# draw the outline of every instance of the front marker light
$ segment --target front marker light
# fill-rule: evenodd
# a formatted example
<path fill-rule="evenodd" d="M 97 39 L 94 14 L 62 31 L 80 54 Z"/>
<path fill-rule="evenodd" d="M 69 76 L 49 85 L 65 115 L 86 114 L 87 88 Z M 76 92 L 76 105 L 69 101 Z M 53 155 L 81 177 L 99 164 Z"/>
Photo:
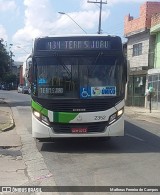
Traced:
<path fill-rule="evenodd" d="M 114 123 L 112 122 L 116 121 L 117 114 L 115 112 L 114 114 L 110 116 L 109 120 L 109 124 Z"/>
<path fill-rule="evenodd" d="M 117 118 L 121 118 L 120 117 L 123 113 L 124 112 L 124 108 L 121 109 L 116 112 L 117 113 L 112 114 L 109 118 L 109 124 L 111 124 L 115 122 L 117 120 L 119 119 Z"/>
<path fill-rule="evenodd" d="M 42 115 L 41 119 L 44 124 L 49 125 L 49 121 L 48 117 L 47 117 L 43 115 Z"/>
<path fill-rule="evenodd" d="M 40 113 L 36 111 L 33 111 L 34 116 L 38 118 L 40 118 Z"/>

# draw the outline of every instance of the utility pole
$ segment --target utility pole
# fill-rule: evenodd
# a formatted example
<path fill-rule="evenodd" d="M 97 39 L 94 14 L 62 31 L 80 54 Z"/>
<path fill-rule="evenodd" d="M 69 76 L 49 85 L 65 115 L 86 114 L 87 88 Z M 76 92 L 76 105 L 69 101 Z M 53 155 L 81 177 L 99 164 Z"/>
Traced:
<path fill-rule="evenodd" d="M 100 7 L 99 19 L 98 32 L 98 34 L 101 34 L 101 20 L 102 8 L 102 4 L 107 4 L 107 0 L 105 1 L 101 0 L 99 1 L 95 0 L 97 1 L 91 1 L 89 0 L 86 2 L 91 3 L 96 3 L 100 4 L 99 9 Z"/>

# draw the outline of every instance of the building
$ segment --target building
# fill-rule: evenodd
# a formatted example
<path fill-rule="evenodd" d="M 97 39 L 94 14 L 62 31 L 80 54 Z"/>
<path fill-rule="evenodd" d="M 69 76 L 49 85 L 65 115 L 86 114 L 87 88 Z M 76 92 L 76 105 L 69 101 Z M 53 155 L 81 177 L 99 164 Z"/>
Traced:
<path fill-rule="evenodd" d="M 12 73 L 16 75 L 17 79 L 16 88 L 20 82 L 20 84 L 24 84 L 22 83 L 24 82 L 21 76 L 22 74 L 22 65 L 23 63 L 18 61 L 14 61 L 14 63 L 12 65 Z"/>
<path fill-rule="evenodd" d="M 32 61 L 31 54 L 29 54 L 26 59 L 23 63 L 23 73 L 24 83 L 26 86 L 30 86 L 29 77 L 30 77 L 30 73 L 31 69 L 30 71 Z"/>
<path fill-rule="evenodd" d="M 154 91 L 153 92 L 154 94 L 152 96 L 152 108 L 155 109 L 160 109 L 160 13 L 156 13 L 158 14 L 154 14 L 151 19 L 151 24 L 150 33 L 155 39 L 154 56 L 154 68 L 148 70 L 147 83 L 147 88 L 152 87 Z M 149 107 L 149 103 L 150 103 L 148 99 L 146 101 L 146 106 Z"/>
<path fill-rule="evenodd" d="M 129 15 L 125 17 L 124 26 L 124 36 L 128 39 L 127 44 L 127 57 L 130 68 L 130 74 L 129 78 L 127 100 L 126 104 L 130 106 L 145 106 L 145 98 L 146 82 L 146 78 L 148 69 L 153 69 L 154 67 L 154 55 L 156 36 L 152 36 L 150 33 L 151 25 L 151 20 L 152 16 L 158 13 L 160 13 L 160 2 L 147 2 L 143 4 L 142 4 L 140 8 L 140 15 L 139 17 L 135 19 L 129 14 Z"/>
<path fill-rule="evenodd" d="M 150 34 L 155 37 L 155 41 L 154 56 L 154 68 L 158 69 L 156 68 L 159 68 L 160 70 L 160 13 L 156 13 L 158 14 L 154 14 L 151 19 L 151 23 Z"/>

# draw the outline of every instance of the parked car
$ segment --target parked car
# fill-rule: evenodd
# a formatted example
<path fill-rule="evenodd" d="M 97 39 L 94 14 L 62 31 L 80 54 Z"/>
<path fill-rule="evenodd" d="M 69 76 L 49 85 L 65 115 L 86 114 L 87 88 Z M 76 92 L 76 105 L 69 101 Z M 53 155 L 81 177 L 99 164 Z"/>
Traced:
<path fill-rule="evenodd" d="M 22 93 L 25 94 L 29 94 L 29 87 L 27 86 L 23 86 L 22 89 Z"/>
<path fill-rule="evenodd" d="M 17 91 L 18 93 L 22 93 L 22 90 L 23 86 L 24 85 L 20 84 L 19 83 Z"/>
<path fill-rule="evenodd" d="M 1 88 L 3 90 L 10 90 L 10 85 L 8 84 L 3 84 Z"/>
<path fill-rule="evenodd" d="M 31 94 L 31 87 L 29 87 L 28 92 L 29 90 L 29 94 Z"/>

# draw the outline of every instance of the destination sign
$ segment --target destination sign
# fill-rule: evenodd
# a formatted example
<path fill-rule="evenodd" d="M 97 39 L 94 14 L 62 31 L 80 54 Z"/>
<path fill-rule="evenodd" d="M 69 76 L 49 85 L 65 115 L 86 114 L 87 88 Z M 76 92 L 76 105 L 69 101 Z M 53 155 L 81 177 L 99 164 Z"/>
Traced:
<path fill-rule="evenodd" d="M 39 94 L 42 95 L 50 95 L 59 94 L 63 94 L 64 93 L 64 89 L 63 88 L 55 87 L 40 87 L 39 90 Z"/>
<path fill-rule="evenodd" d="M 84 41 L 79 41 L 75 40 L 77 41 L 56 41 L 48 42 L 47 45 L 47 49 L 50 50 L 58 50 L 65 49 L 70 50 L 75 49 L 73 50 L 78 49 L 108 49 L 109 47 L 109 42 L 107 41 L 100 40 Z"/>
<path fill-rule="evenodd" d="M 37 45 L 36 49 L 37 51 L 44 50 L 52 51 L 67 50 L 97 50 L 102 49 L 107 50 L 111 49 L 111 42 L 110 40 L 102 39 L 81 40 L 77 40 L 71 39 L 73 40 L 67 40 L 47 39 L 42 39 L 41 41 L 40 39 L 38 43 L 37 41 Z"/>

